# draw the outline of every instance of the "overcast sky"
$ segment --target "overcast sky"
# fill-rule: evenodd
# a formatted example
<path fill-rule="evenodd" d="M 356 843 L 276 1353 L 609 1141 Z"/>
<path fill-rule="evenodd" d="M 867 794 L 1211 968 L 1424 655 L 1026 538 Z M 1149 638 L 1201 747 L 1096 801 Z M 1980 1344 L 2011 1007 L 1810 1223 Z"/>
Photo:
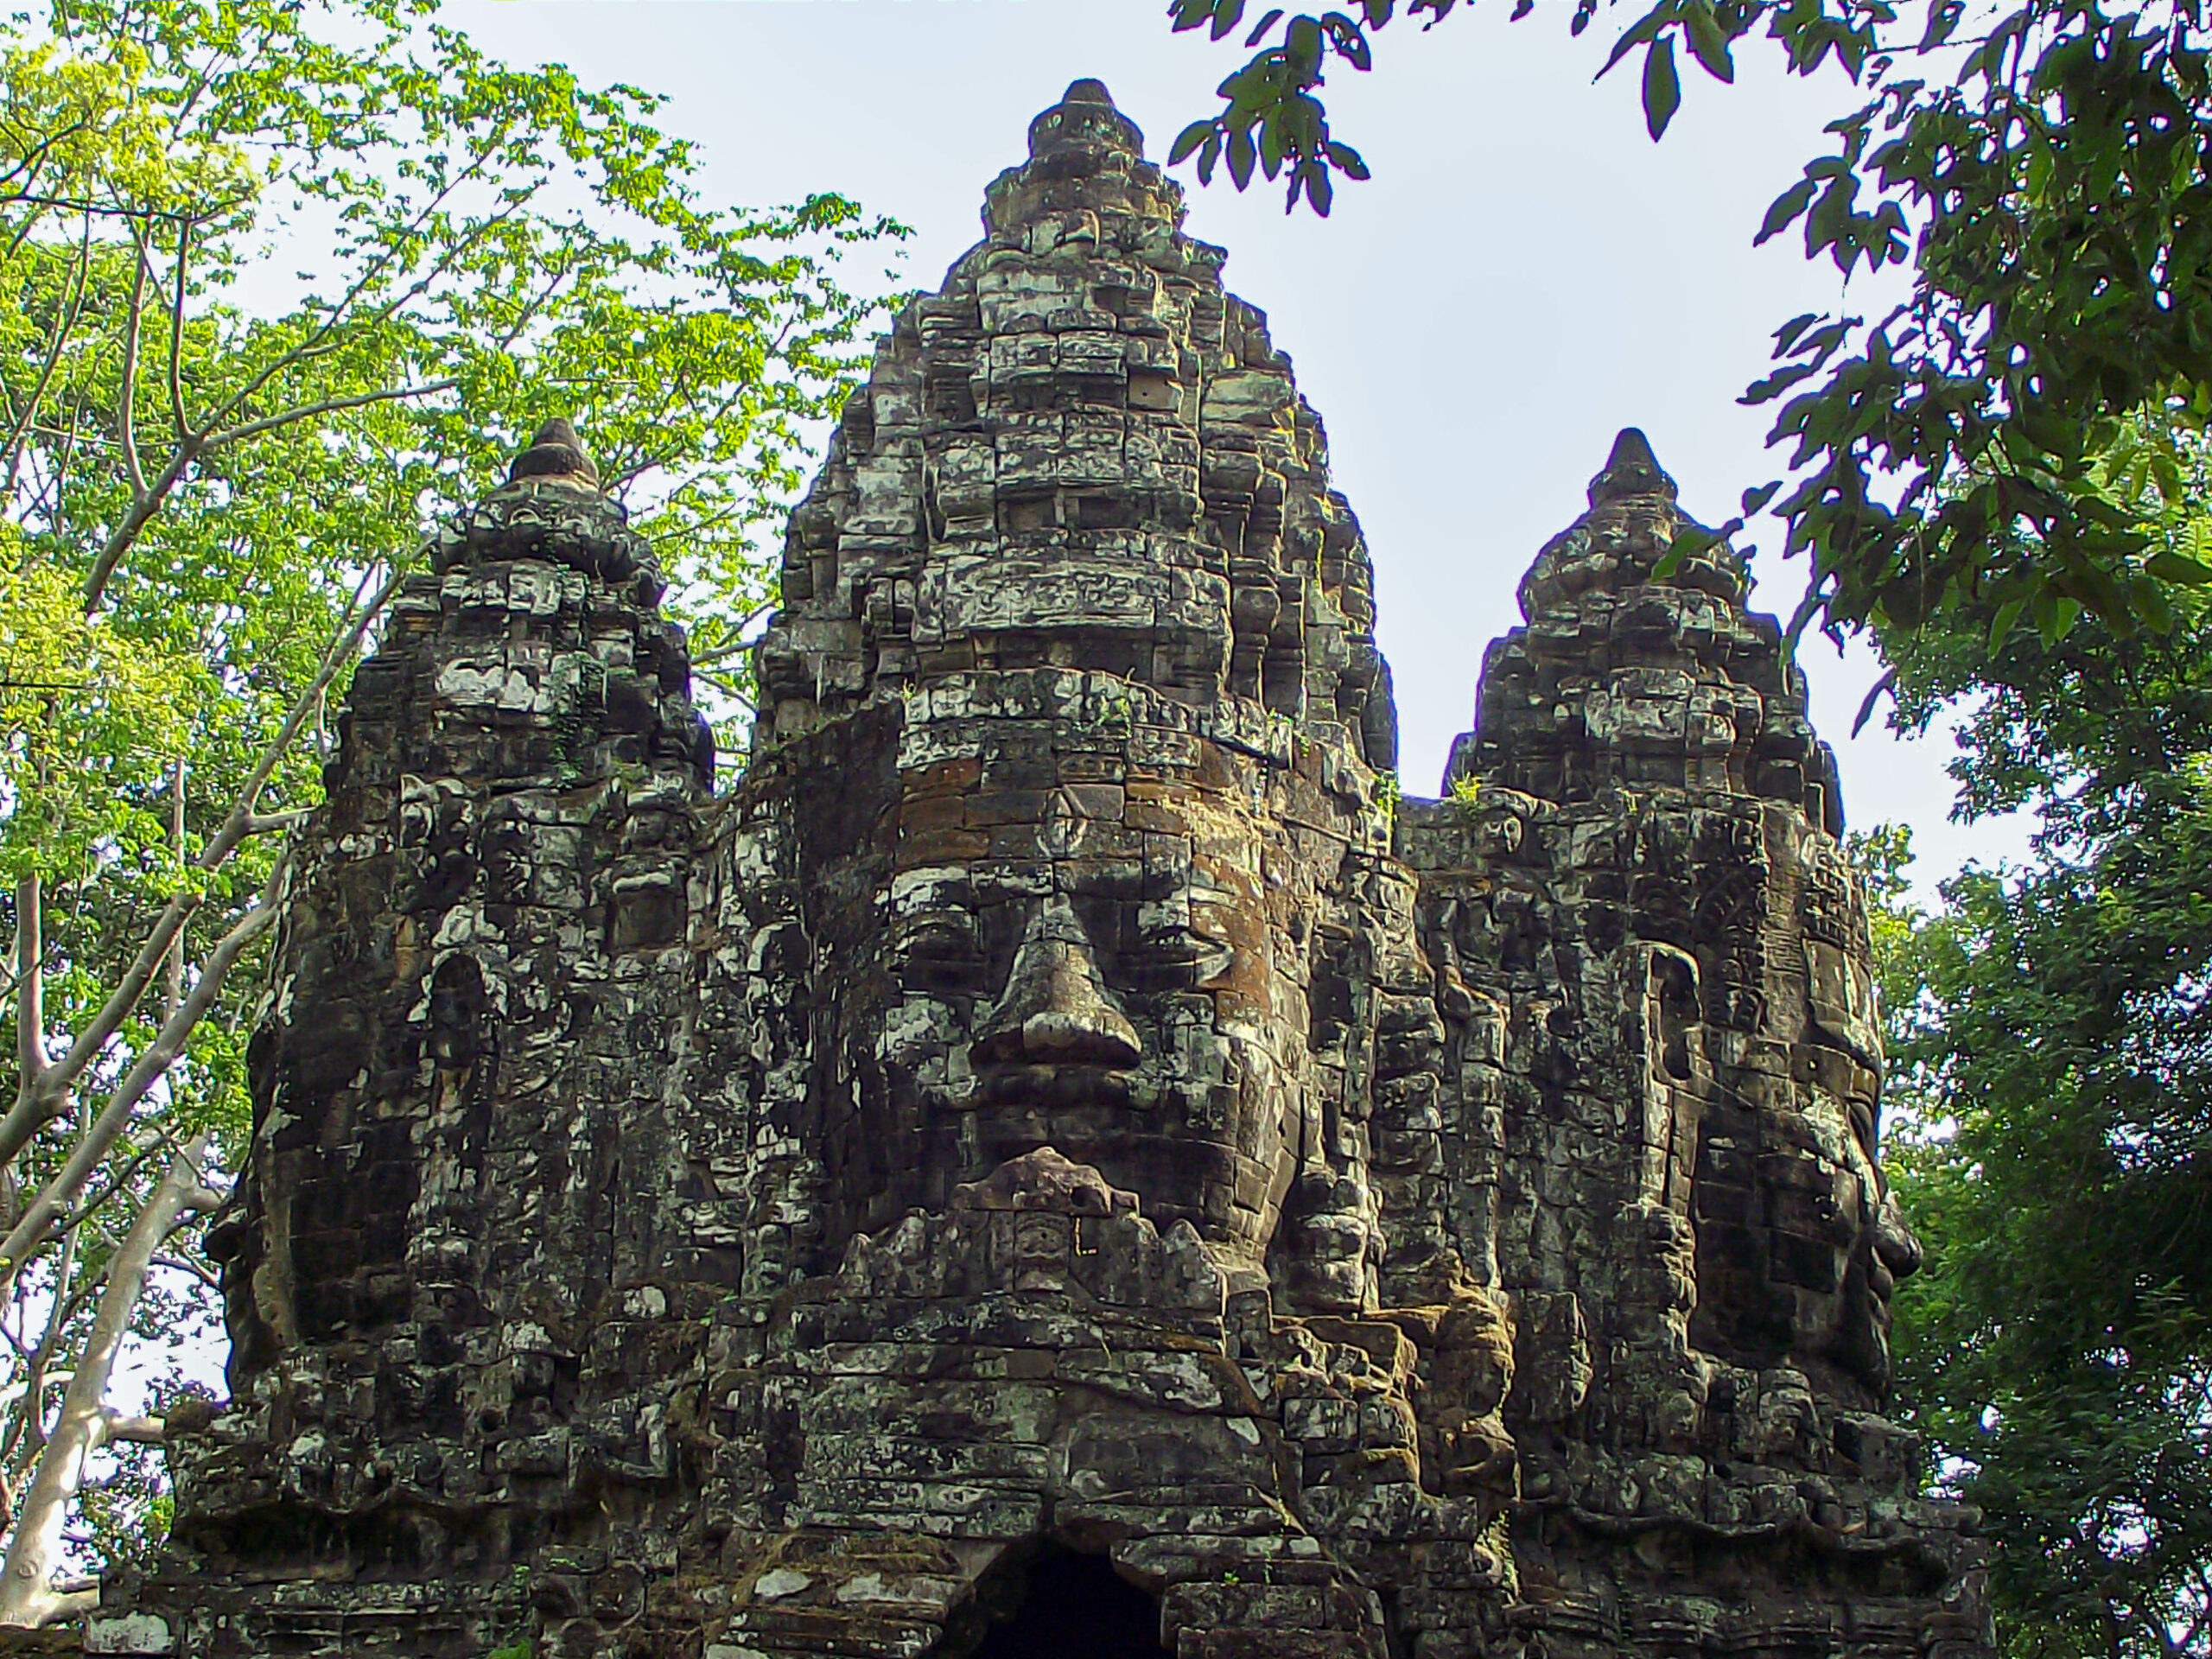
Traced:
<path fill-rule="evenodd" d="M 1805 261 L 1800 243 L 1750 244 L 1767 206 L 1821 142 L 1821 125 L 1852 102 L 1847 83 L 1784 79 L 1750 41 L 1739 84 L 1726 88 L 1687 68 L 1684 106 L 1660 145 L 1644 134 L 1633 63 L 1592 85 L 1624 13 L 1605 11 L 1580 41 L 1569 36 L 1570 0 L 1539 0 L 1534 16 L 1513 25 L 1505 0 L 1471 0 L 1432 34 L 1400 23 L 1378 37 L 1375 74 L 1341 73 L 1327 88 L 1336 134 L 1363 150 L 1375 178 L 1339 190 L 1332 218 L 1285 217 L 1279 191 L 1198 188 L 1185 166 L 1192 233 L 1226 246 L 1230 289 L 1263 308 L 1329 433 L 1335 476 L 1362 519 L 1376 561 L 1381 637 L 1396 678 L 1408 791 L 1434 793 L 1452 736 L 1469 724 L 1483 646 L 1517 620 L 1515 584 L 1543 542 L 1573 520 L 1618 427 L 1643 426 L 1696 517 L 1725 520 L 1745 487 L 1774 476 L 1764 414 L 1735 400 L 1765 368 L 1771 331 L 1789 316 L 1839 302 L 1838 274 Z M 1079 76 L 1103 79 L 1158 158 L 1243 54 L 1168 29 L 1162 0 L 460 0 L 444 15 L 510 60 L 563 60 L 594 84 L 620 79 L 669 96 L 663 124 L 699 142 L 710 194 L 734 203 L 767 204 L 836 189 L 914 227 L 899 286 L 931 285 L 978 235 L 983 186 L 1024 156 L 1027 123 Z M 1851 741 L 1849 724 L 1878 669 L 1815 640 L 1803 651 L 1818 724 L 1840 751 L 1849 821 L 1912 824 L 1923 880 L 2020 850 L 2018 825 L 1952 826 L 1944 738 L 1904 745 L 1877 727 Z M 1756 604 L 1786 614 L 1802 587 L 1802 563 L 1780 561 L 1778 525 L 1754 523 Z"/>

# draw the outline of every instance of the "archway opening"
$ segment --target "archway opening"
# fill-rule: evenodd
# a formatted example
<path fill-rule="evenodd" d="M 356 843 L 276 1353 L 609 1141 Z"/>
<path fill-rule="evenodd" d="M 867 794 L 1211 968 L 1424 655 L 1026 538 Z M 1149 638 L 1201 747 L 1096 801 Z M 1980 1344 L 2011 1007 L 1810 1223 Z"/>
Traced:
<path fill-rule="evenodd" d="M 993 1600 L 994 1622 L 977 1645 L 963 1649 L 969 1659 L 1173 1659 L 1160 1640 L 1160 1606 L 1154 1598 L 1118 1577 L 1105 1557 L 1050 1547 L 1007 1575 Z"/>

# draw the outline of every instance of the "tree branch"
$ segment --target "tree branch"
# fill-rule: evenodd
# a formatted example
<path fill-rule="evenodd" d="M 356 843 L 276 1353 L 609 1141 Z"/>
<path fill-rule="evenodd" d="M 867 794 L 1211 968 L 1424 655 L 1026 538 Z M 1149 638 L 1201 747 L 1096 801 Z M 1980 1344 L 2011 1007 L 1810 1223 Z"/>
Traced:
<path fill-rule="evenodd" d="M 0 1624 L 36 1627 L 67 1616 L 73 1594 L 54 1582 L 69 1504 L 84 1485 L 86 1461 L 92 1452 L 120 1438 L 159 1443 L 160 1420 L 124 1416 L 105 1407 L 105 1396 L 156 1247 L 200 1189 L 199 1166 L 211 1135 L 204 1130 L 182 1148 L 108 1264 L 105 1287 L 86 1348 L 63 1399 L 60 1414 L 16 1516 L 0 1580 Z"/>
<path fill-rule="evenodd" d="M 5 451 L 4 482 L 0 488 L 12 495 L 26 443 L 41 404 L 81 311 L 88 289 L 91 243 L 89 219 L 80 245 L 77 277 L 67 307 L 58 308 L 54 332 L 45 361 L 10 435 Z"/>
<path fill-rule="evenodd" d="M 110 1408 L 103 1413 L 103 1426 L 98 1439 L 102 1446 L 124 1442 L 159 1446 L 166 1445 L 165 1421 L 159 1416 L 123 1414 Z"/>
<path fill-rule="evenodd" d="M 50 1065 L 44 1047 L 42 906 L 41 880 L 35 871 L 19 880 L 16 892 L 16 951 L 19 1087 L 18 1100 L 39 1094 Z"/>
<path fill-rule="evenodd" d="M 17 1101 L 0 1123 L 0 1168 L 10 1166 L 25 1146 L 67 1104 L 67 1092 L 134 1011 L 166 957 L 172 941 L 206 896 L 199 891 L 185 891 L 170 898 L 137 955 L 93 1020 L 79 1034 L 64 1059 L 47 1068 L 35 1089 L 19 1087 Z M 322 694 L 344 663 L 350 658 L 404 576 L 395 569 L 372 596 L 360 597 L 376 574 L 372 566 L 356 589 L 355 610 L 327 645 L 315 676 L 296 698 L 281 728 L 267 744 L 230 813 L 194 864 L 200 873 L 212 874 L 251 836 L 291 827 L 300 818 L 294 813 L 260 815 L 253 810 L 283 756 L 319 706 Z M 0 1259 L 0 1283 L 15 1268 Z"/>
<path fill-rule="evenodd" d="M 186 410 L 181 379 L 185 309 L 188 289 L 188 256 L 193 222 L 188 220 L 180 229 L 175 273 L 174 292 L 170 306 L 170 325 L 167 370 L 169 399 L 175 431 L 180 443 L 190 435 L 191 427 Z"/>
<path fill-rule="evenodd" d="M 97 612 L 116 568 L 199 454 L 201 446 L 197 437 L 188 435 L 179 441 L 167 465 L 143 493 L 138 494 L 101 550 L 86 580 L 82 603 L 86 616 Z"/>
<path fill-rule="evenodd" d="M 135 434 L 135 411 L 145 289 L 149 272 L 149 253 L 143 240 L 133 226 L 137 253 L 131 291 L 126 312 L 123 358 L 118 396 L 118 433 L 126 475 L 135 499 L 146 494 L 146 484 L 140 461 Z"/>
<path fill-rule="evenodd" d="M 23 1212 L 0 1245 L 0 1288 L 12 1285 L 30 1252 L 45 1241 L 67 1206 L 83 1189 L 149 1090 L 181 1053 L 187 1038 L 213 1001 L 226 975 L 239 956 L 271 926 L 276 912 L 276 900 L 289 864 L 289 849 L 278 857 L 258 901 L 224 937 L 206 963 L 191 994 L 124 1077 L 97 1118 L 91 1122 L 70 1158 L 25 1205 Z M 5 1586 L 0 1586 L 0 1607 L 4 1607 Z"/>
<path fill-rule="evenodd" d="M 254 437 L 290 423 L 322 415 L 382 403 L 428 396 L 456 388 L 460 383 L 455 378 L 442 380 L 330 399 L 253 420 L 204 439 L 203 448 Z"/>

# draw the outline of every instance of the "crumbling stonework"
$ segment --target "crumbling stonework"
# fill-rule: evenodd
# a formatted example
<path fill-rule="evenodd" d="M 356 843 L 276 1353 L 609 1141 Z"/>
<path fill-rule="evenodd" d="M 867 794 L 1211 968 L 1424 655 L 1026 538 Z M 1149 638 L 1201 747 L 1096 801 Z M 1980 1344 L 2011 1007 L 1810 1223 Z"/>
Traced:
<path fill-rule="evenodd" d="M 218 1231 L 234 1348 L 229 1402 L 174 1423 L 177 1521 L 156 1569 L 109 1586 L 91 1649 L 138 1655 L 675 1659 L 1565 1656 L 1980 1656 L 1989 1646 L 1967 1515 L 1917 1497 L 1912 1443 L 1885 1418 L 1886 1296 L 1916 1255 L 1873 1159 L 1880 1069 L 1863 900 L 1840 850 L 1833 764 L 1806 724 L 1802 684 L 1725 546 L 1656 569 L 1681 520 L 1670 481 L 1630 433 L 1522 588 L 1528 625 L 1493 648 L 1446 802 L 1396 800 L 1394 715 L 1357 522 L 1328 484 L 1324 437 L 1256 312 L 1220 289 L 1221 253 L 1181 234 L 1179 196 L 1096 83 L 1077 84 L 988 195 L 986 240 L 898 321 L 791 524 L 755 753 L 735 792 L 716 798 L 678 632 L 658 620 L 653 566 L 563 427 L 443 539 L 355 682 L 327 807 L 291 892 L 253 1067 L 257 1129 L 238 1205 Z"/>

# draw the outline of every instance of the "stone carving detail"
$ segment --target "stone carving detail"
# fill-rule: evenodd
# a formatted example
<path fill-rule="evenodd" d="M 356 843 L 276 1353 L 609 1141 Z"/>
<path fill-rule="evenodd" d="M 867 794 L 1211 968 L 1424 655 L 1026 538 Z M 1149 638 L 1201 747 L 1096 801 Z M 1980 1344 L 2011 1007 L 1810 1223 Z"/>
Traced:
<path fill-rule="evenodd" d="M 1394 717 L 1357 521 L 1329 485 L 1320 423 L 1102 86 L 1077 82 L 988 195 L 985 241 L 897 321 L 791 528 L 756 753 L 721 798 L 649 557 L 563 422 L 440 544 L 356 681 L 326 810 L 291 893 L 255 1054 L 256 1138 L 238 1206 L 219 1230 L 234 1349 L 230 1401 L 178 1436 L 176 1529 L 145 1576 L 116 1581 L 92 1636 L 104 1652 L 472 1659 L 523 1643 L 562 1659 L 988 1658 L 1020 1637 L 1022 1585 L 1100 1585 L 1153 1599 L 1160 1645 L 1179 1659 L 1832 1652 L 1980 1655 L 1988 1644 L 1965 1516 L 1916 1497 L 1911 1444 L 1885 1420 L 1886 1294 L 1916 1255 L 1873 1158 L 1879 1065 L 1861 897 L 1838 849 L 1834 767 L 1805 721 L 1802 684 L 1725 546 L 1654 575 L 1679 518 L 1671 482 L 1631 433 L 1522 588 L 1529 625 L 1491 649 L 1450 802 L 1395 801 Z"/>

